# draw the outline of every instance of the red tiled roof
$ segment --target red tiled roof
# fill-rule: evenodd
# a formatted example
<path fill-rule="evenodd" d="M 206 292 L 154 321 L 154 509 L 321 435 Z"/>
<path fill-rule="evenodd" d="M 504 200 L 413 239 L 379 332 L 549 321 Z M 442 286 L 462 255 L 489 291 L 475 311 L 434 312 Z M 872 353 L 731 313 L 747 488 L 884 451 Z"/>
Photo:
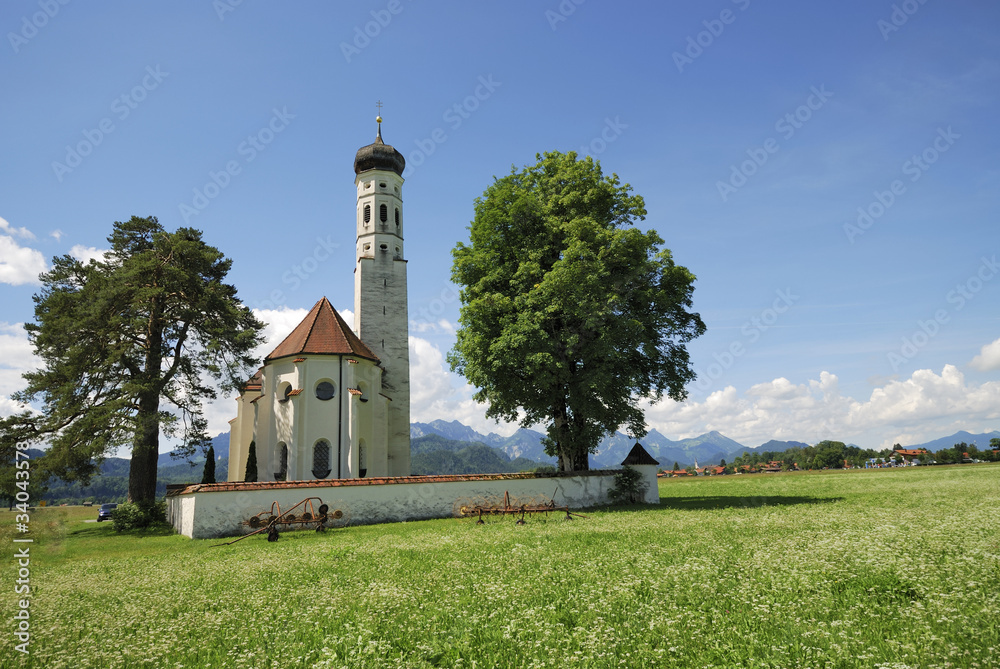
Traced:
<path fill-rule="evenodd" d="M 294 359 L 293 362 L 297 363 L 306 361 L 306 358 L 302 357 L 298 357 Z"/>
<path fill-rule="evenodd" d="M 262 377 L 263 367 L 260 367 L 246 383 L 244 387 L 244 392 L 251 390 L 261 390 L 262 386 Z"/>
<path fill-rule="evenodd" d="M 294 389 L 289 391 L 286 396 L 287 397 L 297 396 L 303 392 L 303 388 L 297 388 L 299 389 Z"/>
<path fill-rule="evenodd" d="M 356 388 L 348 388 L 348 392 L 352 395 L 357 395 L 359 396 L 363 394 L 361 390 Z"/>
<path fill-rule="evenodd" d="M 919 456 L 928 453 L 925 449 L 901 449 L 894 450 L 894 452 L 904 456 Z"/>
<path fill-rule="evenodd" d="M 462 481 L 489 481 L 546 478 L 608 476 L 617 473 L 617 470 L 584 470 L 586 471 L 492 474 L 438 475 L 391 477 L 377 477 L 342 479 L 331 479 L 278 482 L 223 482 L 212 484 L 199 484 L 179 485 L 168 492 L 169 497 L 198 492 L 222 492 L 277 489 L 314 488 L 383 485 L 418 483 L 432 483 Z"/>
<path fill-rule="evenodd" d="M 331 305 L 325 296 L 313 307 L 302 322 L 265 358 L 265 362 L 288 356 L 298 356 L 304 354 L 348 354 L 378 362 L 378 357 L 363 343 Z"/>

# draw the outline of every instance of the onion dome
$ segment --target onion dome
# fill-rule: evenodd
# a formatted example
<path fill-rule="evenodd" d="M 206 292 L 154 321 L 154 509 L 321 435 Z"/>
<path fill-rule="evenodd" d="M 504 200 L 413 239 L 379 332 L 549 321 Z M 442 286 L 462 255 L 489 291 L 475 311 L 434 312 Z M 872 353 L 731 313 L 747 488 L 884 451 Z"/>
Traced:
<path fill-rule="evenodd" d="M 354 163 L 354 170 L 356 175 L 371 170 L 379 170 L 392 171 L 401 177 L 405 166 L 405 161 L 403 155 L 391 146 L 384 143 L 381 136 L 381 116 L 377 116 L 378 130 L 376 139 L 374 143 L 360 148 L 357 152 Z"/>

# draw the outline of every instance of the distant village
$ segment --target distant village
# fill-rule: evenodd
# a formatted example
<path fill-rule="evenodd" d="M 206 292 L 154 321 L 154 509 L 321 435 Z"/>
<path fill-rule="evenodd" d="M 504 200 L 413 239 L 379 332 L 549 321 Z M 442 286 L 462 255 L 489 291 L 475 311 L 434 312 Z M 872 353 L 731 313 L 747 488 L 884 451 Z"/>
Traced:
<path fill-rule="evenodd" d="M 781 453 L 765 452 L 752 454 L 748 452 L 728 463 L 723 459 L 720 464 L 701 467 L 696 464 L 682 468 L 675 462 L 672 469 L 661 469 L 658 476 L 662 478 L 673 478 L 691 476 L 705 476 L 778 473 L 794 471 L 840 469 L 874 469 L 956 464 L 971 464 L 1000 461 L 1000 438 L 993 438 L 989 448 L 981 450 L 975 445 L 962 442 L 934 453 L 924 448 L 907 449 L 897 444 L 892 448 L 876 455 L 870 450 L 865 450 L 838 442 L 821 442 L 815 446 L 790 449 Z"/>

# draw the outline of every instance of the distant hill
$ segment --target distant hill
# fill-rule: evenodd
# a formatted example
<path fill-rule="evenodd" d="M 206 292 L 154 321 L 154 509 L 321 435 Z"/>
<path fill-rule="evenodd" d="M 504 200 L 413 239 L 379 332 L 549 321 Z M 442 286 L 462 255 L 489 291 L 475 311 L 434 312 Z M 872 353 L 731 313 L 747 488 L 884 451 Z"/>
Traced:
<path fill-rule="evenodd" d="M 697 437 L 676 441 L 667 438 L 656 430 L 652 430 L 647 436 L 640 440 L 645 449 L 665 467 L 671 467 L 675 461 L 682 465 L 716 463 L 723 458 L 730 459 L 750 449 L 715 431 Z M 522 428 L 509 437 L 503 437 L 494 433 L 484 435 L 458 422 L 434 421 L 430 423 L 414 423 L 411 427 L 411 438 L 435 434 L 446 438 L 476 441 L 499 448 L 512 457 L 523 457 L 545 463 L 556 464 L 556 459 L 545 454 L 541 442 L 544 435 L 538 431 Z M 591 455 L 590 462 L 593 468 L 618 468 L 636 442 L 623 433 L 618 432 L 600 442 L 597 453 Z"/>
<path fill-rule="evenodd" d="M 761 451 L 781 452 L 793 448 L 805 448 L 811 445 L 806 443 L 795 441 L 787 441 L 771 440 L 759 446 L 756 450 Z"/>
<path fill-rule="evenodd" d="M 229 452 L 229 442 L 230 434 L 228 431 L 218 435 L 211 439 L 216 458 L 228 458 Z M 172 452 L 160 453 L 157 462 L 158 467 L 168 466 L 186 462 L 183 458 L 175 458 Z M 204 455 L 198 451 L 192 458 L 192 462 L 204 462 Z"/>
<path fill-rule="evenodd" d="M 454 440 L 435 434 L 429 434 L 411 440 L 411 475 L 450 474 L 506 473 L 535 470 L 544 464 L 524 458 L 511 458 L 501 449 L 489 446 L 481 442 L 474 442 Z"/>
<path fill-rule="evenodd" d="M 910 445 L 904 446 L 908 448 L 924 448 L 933 452 L 952 447 L 958 443 L 964 442 L 968 444 L 977 446 L 981 450 L 989 447 L 991 439 L 996 438 L 1000 438 L 1000 431 L 978 434 L 974 434 L 964 431 L 959 431 L 950 436 L 937 439 L 920 444 Z"/>

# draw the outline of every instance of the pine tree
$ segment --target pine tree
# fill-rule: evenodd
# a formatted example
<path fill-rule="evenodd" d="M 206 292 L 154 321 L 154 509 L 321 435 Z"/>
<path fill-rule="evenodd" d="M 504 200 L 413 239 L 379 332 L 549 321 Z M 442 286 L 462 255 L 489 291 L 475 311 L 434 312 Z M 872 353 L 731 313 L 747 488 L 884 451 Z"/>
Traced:
<path fill-rule="evenodd" d="M 201 232 L 190 227 L 167 232 L 153 216 L 114 223 L 108 252 L 86 263 L 69 255 L 53 258 L 51 270 L 39 276 L 42 288 L 35 296 L 35 321 L 24 326 L 40 367 L 23 375 L 27 387 L 10 397 L 20 404 L 40 403 L 40 411 L 28 411 L 0 420 L 0 452 L 7 452 L 9 445 L 48 442 L 49 447 L 36 464 L 39 471 L 86 484 L 99 471 L 95 462 L 131 444 L 128 501 L 153 503 L 156 493 L 159 434 L 180 438 L 175 450 L 188 457 L 209 442 L 202 403 L 216 399 L 217 391 L 205 378 L 215 379 L 224 392 L 238 389 L 258 362 L 253 354 L 264 326 L 238 298 L 235 287 L 224 282 L 233 262 L 203 240 Z"/>
<path fill-rule="evenodd" d="M 210 444 L 206 457 L 203 476 L 201 483 L 204 484 L 216 483 L 215 474 L 215 461 L 214 446 Z"/>
<path fill-rule="evenodd" d="M 258 479 L 257 460 L 255 440 L 250 442 L 249 450 L 244 480 L 246 482 L 256 482 Z"/>
<path fill-rule="evenodd" d="M 676 472 L 680 470 L 679 463 L 675 461 L 672 471 Z"/>

